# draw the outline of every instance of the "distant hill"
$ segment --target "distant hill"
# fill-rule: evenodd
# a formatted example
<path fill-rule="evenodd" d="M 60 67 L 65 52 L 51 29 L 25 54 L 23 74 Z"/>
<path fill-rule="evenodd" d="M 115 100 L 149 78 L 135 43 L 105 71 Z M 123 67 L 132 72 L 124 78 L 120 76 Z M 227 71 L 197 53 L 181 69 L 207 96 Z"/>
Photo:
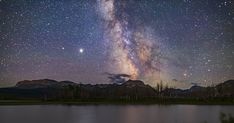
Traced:
<path fill-rule="evenodd" d="M 78 84 L 75 83 L 70 81 L 63 81 L 59 82 L 54 80 L 48 79 L 43 79 L 41 80 L 31 80 L 33 81 L 26 80 L 18 82 L 15 86 L 16 88 L 25 89 L 32 89 L 43 88 L 47 88 L 51 87 L 53 88 L 66 86 L 70 85 L 74 86 Z"/>
<path fill-rule="evenodd" d="M 209 87 L 193 86 L 189 89 L 184 90 L 178 89 L 169 88 L 164 90 L 162 93 L 164 96 L 175 97 L 187 97 L 204 98 L 221 97 L 229 97 L 233 98 L 234 96 L 234 80 L 229 80 L 222 83 L 221 83 L 213 87 Z"/>
<path fill-rule="evenodd" d="M 47 79 L 44 79 L 40 80 L 31 80 L 33 81 L 26 80 L 18 82 L 14 87 L 0 89 L 0 98 L 5 99 L 38 99 L 71 99 L 69 98 L 76 99 L 83 99 L 96 98 L 101 99 L 99 98 L 114 99 L 130 99 L 147 98 L 151 98 L 156 96 L 156 92 L 151 86 L 147 85 L 145 85 L 142 81 L 138 80 L 129 80 L 122 84 L 121 85 L 117 84 L 98 84 L 94 85 L 88 84 L 78 84 L 73 82 L 67 81 L 63 81 L 59 82 L 54 80 Z"/>
<path fill-rule="evenodd" d="M 121 84 L 98 84 L 94 85 L 88 84 L 79 84 L 69 81 L 63 81 L 59 82 L 55 80 L 45 79 L 40 80 L 26 80 L 18 82 L 15 86 L 8 88 L 0 88 L 0 99 L 31 99 L 50 100 L 73 99 L 112 99 L 135 100 L 145 99 L 164 98 L 198 98 L 202 99 L 217 98 L 223 98 L 234 99 L 234 80 L 229 80 L 219 84 L 213 87 L 206 87 L 194 86 L 189 89 L 185 90 L 171 88 L 167 88 L 162 91 L 159 91 L 139 80 L 129 80 Z"/>

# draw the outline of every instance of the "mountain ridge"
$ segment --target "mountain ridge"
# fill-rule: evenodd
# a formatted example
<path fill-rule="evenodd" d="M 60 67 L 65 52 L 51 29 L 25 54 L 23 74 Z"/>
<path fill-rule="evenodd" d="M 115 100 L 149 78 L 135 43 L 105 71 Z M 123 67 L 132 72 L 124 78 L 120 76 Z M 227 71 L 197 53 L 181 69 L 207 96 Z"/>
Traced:
<path fill-rule="evenodd" d="M 234 96 L 234 80 L 229 80 L 212 87 L 193 86 L 190 88 L 185 90 L 179 89 L 170 88 L 166 88 L 162 90 L 158 90 L 154 88 L 149 85 L 144 84 L 144 82 L 140 80 L 129 80 L 121 84 L 97 84 L 93 85 L 89 84 L 80 84 L 69 81 L 59 81 L 48 79 L 41 79 L 39 80 L 26 80 L 18 82 L 15 86 L 7 88 L 0 88 L 0 99 L 32 99 L 49 100 L 72 99 L 115 99 L 132 100 L 147 99 L 164 98 L 162 99 L 171 98 L 195 98 L 202 99 L 219 98 L 223 98 L 232 99 Z"/>

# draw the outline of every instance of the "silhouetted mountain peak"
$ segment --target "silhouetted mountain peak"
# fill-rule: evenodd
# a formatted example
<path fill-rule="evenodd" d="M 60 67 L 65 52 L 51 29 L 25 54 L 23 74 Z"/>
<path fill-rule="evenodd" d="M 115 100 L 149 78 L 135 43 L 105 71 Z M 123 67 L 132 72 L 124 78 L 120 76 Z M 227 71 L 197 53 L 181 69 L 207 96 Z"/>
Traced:
<path fill-rule="evenodd" d="M 26 80 L 18 82 L 16 85 L 16 87 L 21 88 L 42 88 L 56 85 L 57 83 L 58 85 L 58 82 L 54 80 L 48 79 L 43 79 L 39 80 L 33 80 L 29 81 L 31 80 Z"/>
<path fill-rule="evenodd" d="M 193 86 L 188 90 L 193 91 L 199 91 L 205 88 L 200 86 L 194 85 L 196 86 Z"/>
<path fill-rule="evenodd" d="M 139 86 L 145 86 L 144 82 L 139 80 L 129 80 L 125 82 L 124 81 L 123 85 L 132 87 Z"/>
<path fill-rule="evenodd" d="M 58 83 L 63 86 L 73 85 L 77 85 L 78 84 L 70 81 L 62 81 Z"/>
<path fill-rule="evenodd" d="M 26 80 L 18 82 L 16 85 L 17 88 L 31 89 L 36 88 L 41 88 L 54 87 L 58 87 L 71 85 L 73 86 L 78 84 L 70 81 L 63 81 L 59 82 L 54 80 L 48 79 L 41 79 L 39 80 Z"/>
<path fill-rule="evenodd" d="M 223 83 L 218 84 L 217 86 L 234 86 L 234 80 L 228 80 Z"/>

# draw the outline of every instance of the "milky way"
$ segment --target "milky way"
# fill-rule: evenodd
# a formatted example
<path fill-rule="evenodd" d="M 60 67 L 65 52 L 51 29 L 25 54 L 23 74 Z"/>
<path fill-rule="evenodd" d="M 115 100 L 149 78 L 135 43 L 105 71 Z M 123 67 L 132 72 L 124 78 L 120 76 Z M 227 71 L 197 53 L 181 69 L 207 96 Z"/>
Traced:
<path fill-rule="evenodd" d="M 98 0 L 99 9 L 100 13 L 104 20 L 105 26 L 105 34 L 106 46 L 108 50 L 110 59 L 110 70 L 115 73 L 122 73 L 131 75 L 131 79 L 147 79 L 151 80 L 147 82 L 158 82 L 160 79 L 160 65 L 159 50 L 159 46 L 151 38 L 147 36 L 146 28 L 142 27 L 134 29 L 130 29 L 128 23 L 129 18 L 125 12 L 125 7 L 126 3 L 125 1 L 105 0 Z"/>

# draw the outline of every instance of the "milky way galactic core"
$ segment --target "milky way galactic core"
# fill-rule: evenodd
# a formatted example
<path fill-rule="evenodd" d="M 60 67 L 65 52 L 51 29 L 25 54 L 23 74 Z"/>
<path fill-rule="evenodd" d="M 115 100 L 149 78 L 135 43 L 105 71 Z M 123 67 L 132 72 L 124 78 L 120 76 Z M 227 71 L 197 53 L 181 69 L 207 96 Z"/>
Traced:
<path fill-rule="evenodd" d="M 98 4 L 99 10 L 105 24 L 105 39 L 107 50 L 109 52 L 108 56 L 110 57 L 110 65 L 109 67 L 111 72 L 129 74 L 131 79 L 139 79 L 148 78 L 150 81 L 147 82 L 156 82 L 160 80 L 160 52 L 159 45 L 148 32 L 147 27 L 143 26 L 132 28 L 130 27 L 129 22 L 130 17 L 125 13 L 126 9 L 126 1 L 119 1 L 116 4 L 115 0 L 98 0 Z"/>

